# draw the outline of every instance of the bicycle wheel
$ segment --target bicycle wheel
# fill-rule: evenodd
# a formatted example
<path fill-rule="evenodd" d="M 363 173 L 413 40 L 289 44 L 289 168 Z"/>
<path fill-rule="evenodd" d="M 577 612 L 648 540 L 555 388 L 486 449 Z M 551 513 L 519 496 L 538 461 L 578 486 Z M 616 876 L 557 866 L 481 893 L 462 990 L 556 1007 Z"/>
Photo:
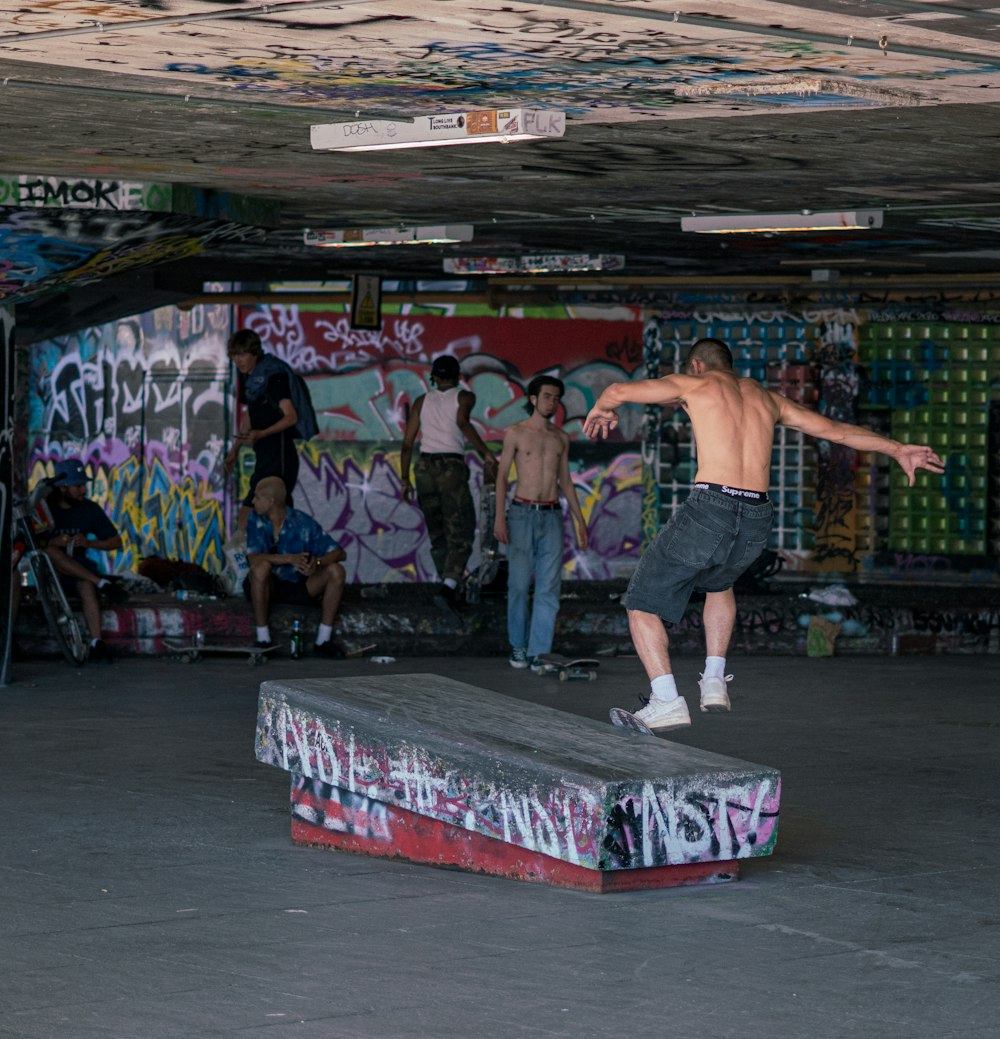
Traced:
<path fill-rule="evenodd" d="M 87 657 L 88 644 L 83 634 L 79 621 L 70 607 L 54 569 L 48 558 L 40 553 L 31 557 L 31 568 L 35 580 L 38 597 L 41 604 L 50 630 L 59 644 L 62 654 L 68 663 L 75 666 L 83 664 Z"/>

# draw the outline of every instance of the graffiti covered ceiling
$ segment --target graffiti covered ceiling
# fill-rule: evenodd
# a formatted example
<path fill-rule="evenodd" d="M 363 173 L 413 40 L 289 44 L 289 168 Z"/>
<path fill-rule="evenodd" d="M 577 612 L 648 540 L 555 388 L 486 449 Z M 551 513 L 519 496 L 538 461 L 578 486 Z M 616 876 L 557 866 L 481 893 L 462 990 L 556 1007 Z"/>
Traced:
<path fill-rule="evenodd" d="M 0 0 L 0 300 L 17 304 L 19 331 L 50 332 L 103 312 L 184 298 L 206 282 L 330 281 L 364 269 L 404 280 L 443 277 L 443 259 L 582 254 L 614 256 L 616 279 L 809 279 L 811 270 L 842 283 L 889 277 L 975 283 L 1000 270 L 1000 9 L 978 0 L 955 7 L 912 0 L 735 2 L 545 0 L 522 4 L 456 0 L 287 0 L 268 4 L 183 0 Z M 526 143 L 341 154 L 311 150 L 311 124 L 516 107 L 563 110 L 567 121 L 563 138 Z M 686 214 L 884 209 L 879 230 L 740 236 L 695 235 L 679 227 Z M 304 244 L 304 229 L 472 224 L 474 239 L 463 245 L 327 250 Z"/>

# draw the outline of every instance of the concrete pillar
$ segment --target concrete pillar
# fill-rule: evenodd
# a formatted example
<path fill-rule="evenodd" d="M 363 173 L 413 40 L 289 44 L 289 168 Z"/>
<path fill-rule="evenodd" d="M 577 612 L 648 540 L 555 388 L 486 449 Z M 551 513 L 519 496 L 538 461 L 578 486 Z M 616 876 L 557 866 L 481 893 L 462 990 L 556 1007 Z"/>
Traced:
<path fill-rule="evenodd" d="M 11 602 L 12 589 L 11 536 L 13 471 L 13 430 L 14 397 L 16 385 L 14 347 L 14 314 L 12 308 L 0 307 L 0 686 L 9 683 L 12 627 Z"/>

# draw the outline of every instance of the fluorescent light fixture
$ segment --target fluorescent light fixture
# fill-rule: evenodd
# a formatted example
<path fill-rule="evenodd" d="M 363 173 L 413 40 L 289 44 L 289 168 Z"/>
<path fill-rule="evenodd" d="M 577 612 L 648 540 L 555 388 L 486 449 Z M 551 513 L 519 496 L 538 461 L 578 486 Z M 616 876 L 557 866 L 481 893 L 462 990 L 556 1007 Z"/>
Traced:
<path fill-rule="evenodd" d="M 779 233 L 828 230 L 853 230 L 881 228 L 883 223 L 883 212 L 879 210 L 855 210 L 849 211 L 781 213 L 763 214 L 732 214 L 705 216 L 681 217 L 681 231 L 722 234 L 731 233 Z"/>
<path fill-rule="evenodd" d="M 621 255 L 549 254 L 515 257 L 446 257 L 443 262 L 443 268 L 446 273 L 470 275 L 477 274 L 554 273 L 589 271 L 608 271 L 624 269 L 625 258 Z"/>
<path fill-rule="evenodd" d="M 373 246 L 435 244 L 446 244 L 472 241 L 474 229 L 472 225 L 436 225 L 408 227 L 325 229 L 304 229 L 303 240 L 306 245 L 327 248 L 339 248 Z"/>
<path fill-rule="evenodd" d="M 450 113 L 396 120 L 376 119 L 363 119 L 352 122 L 311 125 L 311 146 L 315 150 L 366 151 L 441 146 L 480 143 L 501 143 L 562 137 L 565 132 L 565 115 L 564 111 L 524 108 L 512 108 Z"/>

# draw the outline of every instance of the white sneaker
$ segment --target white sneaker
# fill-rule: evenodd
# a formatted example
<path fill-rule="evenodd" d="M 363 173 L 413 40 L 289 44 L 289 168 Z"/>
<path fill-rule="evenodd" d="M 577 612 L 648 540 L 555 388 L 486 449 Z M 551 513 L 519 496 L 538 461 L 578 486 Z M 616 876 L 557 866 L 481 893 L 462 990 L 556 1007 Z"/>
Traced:
<path fill-rule="evenodd" d="M 733 675 L 729 675 L 722 678 L 713 676 L 709 677 L 702 677 L 699 682 L 700 694 L 700 708 L 702 712 L 721 713 L 730 711 L 730 701 L 726 687 L 726 684 L 732 680 Z"/>
<path fill-rule="evenodd" d="M 852 606 L 857 604 L 858 600 L 845 585 L 839 584 L 811 590 L 808 594 L 808 599 L 824 605 L 839 606 Z"/>
<path fill-rule="evenodd" d="M 668 701 L 661 700 L 654 698 L 641 710 L 634 712 L 634 716 L 640 720 L 650 729 L 654 731 L 662 731 L 691 725 L 690 715 L 686 702 L 683 697 L 679 696 Z"/>

